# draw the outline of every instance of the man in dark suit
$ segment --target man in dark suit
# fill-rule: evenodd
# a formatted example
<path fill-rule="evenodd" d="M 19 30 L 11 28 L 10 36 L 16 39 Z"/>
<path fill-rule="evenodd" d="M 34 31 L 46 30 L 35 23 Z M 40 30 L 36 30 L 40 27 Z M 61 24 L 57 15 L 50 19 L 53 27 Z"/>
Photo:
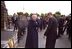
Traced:
<path fill-rule="evenodd" d="M 12 21 L 14 25 L 14 30 L 17 29 L 17 16 L 14 12 L 13 18 L 12 16 Z"/>
<path fill-rule="evenodd" d="M 65 20 L 63 16 L 65 15 L 62 15 L 59 19 L 58 24 L 59 22 L 58 31 L 58 38 L 61 37 L 59 36 L 64 34 L 64 29 L 63 31 L 64 25 Z"/>
<path fill-rule="evenodd" d="M 48 20 L 46 21 L 48 26 L 46 31 L 44 35 L 47 37 L 46 40 L 46 48 L 54 48 L 55 46 L 55 44 L 57 36 L 57 31 L 58 23 L 56 18 L 54 17 L 53 16 L 51 12 L 47 14 L 49 15 L 47 16 Z"/>
<path fill-rule="evenodd" d="M 66 27 L 67 31 L 66 31 L 69 36 L 69 39 L 71 39 L 71 15 L 70 15 L 66 17 L 66 22 L 67 20 Z"/>

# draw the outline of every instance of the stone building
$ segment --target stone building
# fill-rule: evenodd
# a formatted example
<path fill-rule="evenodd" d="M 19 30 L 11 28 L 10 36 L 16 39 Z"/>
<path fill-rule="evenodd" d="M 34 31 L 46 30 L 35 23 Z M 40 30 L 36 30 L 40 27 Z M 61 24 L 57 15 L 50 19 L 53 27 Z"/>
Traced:
<path fill-rule="evenodd" d="M 6 26 L 8 13 L 6 7 L 5 2 L 3 1 L 1 1 L 1 30 L 5 30 L 3 29 L 7 27 L 4 26 Z"/>

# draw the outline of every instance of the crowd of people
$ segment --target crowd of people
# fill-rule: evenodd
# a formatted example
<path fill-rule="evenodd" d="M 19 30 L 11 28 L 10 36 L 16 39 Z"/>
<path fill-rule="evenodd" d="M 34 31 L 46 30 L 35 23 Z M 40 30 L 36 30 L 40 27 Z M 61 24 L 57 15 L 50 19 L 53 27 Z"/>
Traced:
<path fill-rule="evenodd" d="M 50 12 L 46 14 L 41 16 L 34 13 L 32 15 L 28 16 L 30 19 L 28 19 L 26 15 L 22 13 L 17 13 L 17 16 L 15 13 L 12 18 L 12 22 L 14 26 L 14 30 L 18 29 L 18 36 L 17 34 L 18 38 L 18 44 L 21 38 L 25 33 L 26 28 L 27 30 L 27 34 L 26 43 L 25 47 L 28 48 L 38 48 L 38 30 L 42 31 L 43 30 L 47 27 L 46 32 L 45 30 L 44 36 L 48 37 L 46 39 L 46 46 L 45 44 L 46 48 L 54 48 L 55 47 L 56 39 L 58 39 L 58 38 L 62 36 L 60 35 L 63 35 L 66 30 L 67 34 L 68 36 L 69 34 L 69 38 L 71 41 L 71 14 L 67 16 L 63 15 L 60 16 L 58 20 L 55 16 L 56 15 L 54 15 Z M 58 29 L 58 33 L 57 31 Z"/>

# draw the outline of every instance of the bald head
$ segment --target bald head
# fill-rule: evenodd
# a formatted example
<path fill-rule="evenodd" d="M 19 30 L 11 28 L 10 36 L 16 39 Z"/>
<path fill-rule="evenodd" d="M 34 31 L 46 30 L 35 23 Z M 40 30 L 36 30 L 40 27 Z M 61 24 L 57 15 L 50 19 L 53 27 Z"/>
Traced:
<path fill-rule="evenodd" d="M 32 17 L 33 20 L 36 20 L 37 19 L 37 15 L 35 14 L 33 14 Z"/>

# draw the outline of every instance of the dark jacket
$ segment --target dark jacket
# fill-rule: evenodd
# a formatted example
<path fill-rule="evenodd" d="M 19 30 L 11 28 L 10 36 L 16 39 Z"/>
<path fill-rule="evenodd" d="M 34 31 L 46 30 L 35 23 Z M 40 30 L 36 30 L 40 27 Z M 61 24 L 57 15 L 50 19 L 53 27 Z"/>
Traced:
<path fill-rule="evenodd" d="M 18 28 L 21 28 L 19 29 L 24 28 L 28 26 L 28 22 L 25 16 L 18 16 L 17 21 Z"/>
<path fill-rule="evenodd" d="M 49 20 L 47 24 L 48 24 L 47 30 L 46 31 L 44 35 L 51 39 L 55 39 L 57 36 L 57 31 L 58 23 L 56 18 L 52 17 L 53 18 L 49 18 Z"/>
<path fill-rule="evenodd" d="M 29 19 L 28 28 L 27 36 L 26 43 L 25 47 L 28 48 L 38 48 L 38 34 L 37 30 L 38 24 L 36 21 L 30 20 Z"/>

